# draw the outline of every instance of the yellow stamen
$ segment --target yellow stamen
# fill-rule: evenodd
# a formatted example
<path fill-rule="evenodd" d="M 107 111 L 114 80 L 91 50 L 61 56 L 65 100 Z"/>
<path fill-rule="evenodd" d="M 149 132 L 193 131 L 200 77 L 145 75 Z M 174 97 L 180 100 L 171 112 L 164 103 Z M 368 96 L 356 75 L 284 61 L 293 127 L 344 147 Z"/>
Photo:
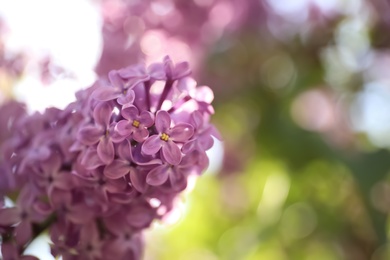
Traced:
<path fill-rule="evenodd" d="M 162 140 L 166 142 L 168 141 L 169 137 L 169 135 L 165 133 L 162 133 L 161 137 L 159 138 Z"/>
<path fill-rule="evenodd" d="M 140 123 L 139 121 L 135 120 L 134 120 L 132 124 L 132 126 L 136 127 L 137 129 L 139 127 Z"/>

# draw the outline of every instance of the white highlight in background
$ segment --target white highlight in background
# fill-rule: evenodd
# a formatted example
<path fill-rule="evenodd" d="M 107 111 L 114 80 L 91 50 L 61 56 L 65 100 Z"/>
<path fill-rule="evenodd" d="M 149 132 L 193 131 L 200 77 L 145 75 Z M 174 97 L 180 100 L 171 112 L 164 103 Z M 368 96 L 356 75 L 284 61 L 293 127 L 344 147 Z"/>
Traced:
<path fill-rule="evenodd" d="M 28 62 L 25 75 L 15 87 L 14 92 L 17 99 L 26 103 L 30 111 L 38 110 L 43 111 L 46 107 L 53 106 L 60 108 L 73 101 L 75 91 L 92 84 L 96 78 L 94 68 L 100 58 L 102 47 L 101 27 L 102 23 L 99 11 L 90 1 L 71 0 L 63 1 L 39 0 L 30 1 L 22 0 L 9 0 L 0 2 L 0 14 L 9 30 L 5 36 L 6 51 L 26 54 Z M 46 57 L 50 58 L 54 65 L 61 67 L 71 74 L 71 78 L 55 80 L 52 85 L 42 86 L 39 64 Z"/>

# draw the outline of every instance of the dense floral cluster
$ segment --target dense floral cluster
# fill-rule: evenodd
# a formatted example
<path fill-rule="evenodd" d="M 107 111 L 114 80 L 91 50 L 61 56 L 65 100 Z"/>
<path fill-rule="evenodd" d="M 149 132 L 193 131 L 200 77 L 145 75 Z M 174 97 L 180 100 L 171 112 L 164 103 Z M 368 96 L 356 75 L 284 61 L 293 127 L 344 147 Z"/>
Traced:
<path fill-rule="evenodd" d="M 197 87 L 195 81 L 189 77 L 190 71 L 187 62 L 174 64 L 167 56 L 162 63 L 156 63 L 147 67 L 138 65 L 110 72 L 108 81 L 98 81 L 91 87 L 76 93 L 77 100 L 62 110 L 50 107 L 43 114 L 23 115 L 8 120 L 8 130 L 14 134 L 2 144 L 0 167 L 0 231 L 2 235 L 2 254 L 5 259 L 17 259 L 22 254 L 28 243 L 47 228 L 52 241 L 52 255 L 60 255 L 65 259 L 140 259 L 142 254 L 142 230 L 148 227 L 154 219 L 161 219 L 171 210 L 178 194 L 185 189 L 189 175 L 199 175 L 209 165 L 205 151 L 213 146 L 213 136 L 219 138 L 218 133 L 209 122 L 213 109 L 210 104 L 214 93 L 207 87 Z M 15 199 L 15 207 L 5 207 L 4 196 Z M 23 257 L 27 259 L 35 259 L 31 256 Z"/>

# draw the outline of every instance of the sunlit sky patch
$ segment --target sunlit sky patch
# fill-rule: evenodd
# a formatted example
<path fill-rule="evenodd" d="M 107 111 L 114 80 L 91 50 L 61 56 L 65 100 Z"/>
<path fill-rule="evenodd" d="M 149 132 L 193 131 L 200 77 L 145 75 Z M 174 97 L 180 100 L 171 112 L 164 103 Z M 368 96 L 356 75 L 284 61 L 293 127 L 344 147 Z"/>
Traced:
<path fill-rule="evenodd" d="M 97 8 L 89 1 L 70 0 L 66 1 L 34 0 L 35 1 L 9 0 L 0 2 L 0 15 L 5 21 L 9 29 L 6 40 L 6 50 L 25 53 L 28 57 L 27 72 L 15 88 L 15 96 L 20 100 L 26 102 L 30 110 L 41 110 L 45 107 L 52 106 L 62 107 L 73 100 L 73 95 L 76 90 L 91 84 L 95 79 L 94 67 L 99 59 L 102 45 L 101 30 L 101 19 Z M 60 79 L 54 82 L 54 86 L 50 85 L 43 87 L 40 79 L 38 64 L 43 57 L 50 57 L 56 65 L 61 67 L 72 74 L 72 79 Z"/>
<path fill-rule="evenodd" d="M 352 117 L 355 129 L 357 130 L 366 132 L 371 142 L 378 147 L 383 147 L 390 146 L 390 102 L 389 104 L 390 96 L 390 82 L 378 81 L 369 83 L 366 85 L 364 90 L 358 96 L 352 111 Z"/>

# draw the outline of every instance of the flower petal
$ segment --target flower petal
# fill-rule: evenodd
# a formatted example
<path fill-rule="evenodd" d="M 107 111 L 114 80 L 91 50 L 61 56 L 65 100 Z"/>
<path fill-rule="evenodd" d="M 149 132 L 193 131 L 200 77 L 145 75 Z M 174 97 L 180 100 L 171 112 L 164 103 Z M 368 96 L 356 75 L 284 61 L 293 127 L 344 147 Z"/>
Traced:
<path fill-rule="evenodd" d="M 83 156 L 81 163 L 87 170 L 90 170 L 95 169 L 104 164 L 98 155 L 96 149 L 92 148 L 89 148 Z"/>
<path fill-rule="evenodd" d="M 123 80 L 118 73 L 118 71 L 113 70 L 109 72 L 108 75 L 109 80 L 112 85 L 114 89 L 118 90 L 120 93 L 124 87 L 124 82 Z"/>
<path fill-rule="evenodd" d="M 85 205 L 81 204 L 76 204 L 78 205 L 72 205 L 70 209 L 67 213 L 67 219 L 76 224 L 85 224 L 92 220 L 95 216 L 95 213 L 89 208 Z"/>
<path fill-rule="evenodd" d="M 169 140 L 168 141 L 162 148 L 162 153 L 165 159 L 168 163 L 173 165 L 177 165 L 180 163 L 182 156 L 181 152 L 179 148 L 173 141 Z"/>
<path fill-rule="evenodd" d="M 88 223 L 81 228 L 80 233 L 80 241 L 88 241 L 93 244 L 97 246 L 100 239 L 99 238 L 99 231 L 97 227 L 97 225 L 95 221 Z"/>
<path fill-rule="evenodd" d="M 184 123 L 180 123 L 178 124 L 172 128 L 169 134 L 171 139 L 178 142 L 184 142 L 188 140 L 194 133 L 194 129 L 192 125 Z"/>
<path fill-rule="evenodd" d="M 112 113 L 113 108 L 112 107 L 108 102 L 100 102 L 102 103 L 97 104 L 94 110 L 94 117 L 96 124 L 101 125 L 99 126 L 107 127 L 109 124 Z"/>
<path fill-rule="evenodd" d="M 118 71 L 119 76 L 123 78 L 142 78 L 147 77 L 146 71 L 144 66 L 140 65 L 132 65 L 134 66 L 129 66 L 125 68 L 123 68 L 119 70 Z"/>
<path fill-rule="evenodd" d="M 194 150 L 195 148 L 196 150 L 197 139 L 193 139 L 195 140 L 191 140 L 185 143 L 182 148 L 182 152 L 185 154 L 187 154 Z"/>
<path fill-rule="evenodd" d="M 56 176 L 54 181 L 52 185 L 60 189 L 67 190 L 69 190 L 73 188 L 74 186 L 74 175 L 70 174 L 66 172 L 61 172 Z"/>
<path fill-rule="evenodd" d="M 72 194 L 68 191 L 58 189 L 54 188 L 55 189 L 52 189 L 48 195 L 49 195 L 49 199 L 51 206 L 55 209 L 57 209 L 63 207 L 64 205 L 68 205 L 71 204 L 72 196 Z"/>
<path fill-rule="evenodd" d="M 97 153 L 100 159 L 106 164 L 110 164 L 114 159 L 115 153 L 114 146 L 112 142 L 109 138 L 106 137 L 101 139 L 97 147 Z"/>
<path fill-rule="evenodd" d="M 139 128 L 135 131 L 134 131 L 133 135 L 133 139 L 137 141 L 138 142 L 143 142 L 148 136 L 149 135 L 149 131 L 145 128 Z"/>
<path fill-rule="evenodd" d="M 125 160 L 129 162 L 133 162 L 131 151 L 131 145 L 130 141 L 126 139 L 118 145 L 117 149 L 117 153 L 120 158 Z"/>
<path fill-rule="evenodd" d="M 166 75 L 168 79 L 172 79 L 173 77 L 174 65 L 172 61 L 169 56 L 165 56 L 163 60 L 164 68 Z"/>
<path fill-rule="evenodd" d="M 131 183 L 136 190 L 142 193 L 144 193 L 145 192 L 147 188 L 146 177 L 145 171 L 139 171 L 132 168 L 130 171 L 130 179 Z"/>
<path fill-rule="evenodd" d="M 139 117 L 139 121 L 146 127 L 149 127 L 153 125 L 154 123 L 154 119 L 153 114 L 148 111 L 142 111 L 142 112 Z"/>
<path fill-rule="evenodd" d="M 77 137 L 80 142 L 86 145 L 92 145 L 98 142 L 100 137 L 103 135 L 103 131 L 102 128 L 94 126 L 87 126 L 83 128 L 78 132 L 78 137 Z"/>
<path fill-rule="evenodd" d="M 223 141 L 223 139 L 219 131 L 212 125 L 209 127 L 211 128 L 210 131 L 211 135 L 218 139 L 219 141 Z"/>
<path fill-rule="evenodd" d="M 43 170 L 44 174 L 52 174 L 58 171 L 60 168 L 62 164 L 62 162 L 61 158 L 58 153 L 53 153 L 49 158 L 41 163 L 41 166 Z"/>
<path fill-rule="evenodd" d="M 205 151 L 209 150 L 213 145 L 214 144 L 214 140 L 211 135 L 206 135 L 208 134 L 204 135 L 203 135 L 198 138 L 198 141 L 201 148 Z"/>
<path fill-rule="evenodd" d="M 169 174 L 168 173 L 169 166 L 167 165 L 160 165 L 151 170 L 148 174 L 146 178 L 146 183 L 153 186 L 159 186 L 166 182 L 168 178 Z"/>
<path fill-rule="evenodd" d="M 133 129 L 132 124 L 128 121 L 126 120 L 122 120 L 118 122 L 116 128 L 117 131 L 120 135 L 128 137 L 126 136 L 128 136 L 132 133 Z"/>
<path fill-rule="evenodd" d="M 166 76 L 164 68 L 164 65 L 161 63 L 152 63 L 148 68 L 148 72 L 151 78 L 155 79 L 156 80 L 166 80 Z"/>
<path fill-rule="evenodd" d="M 19 256 L 16 245 L 9 243 L 11 242 L 4 243 L 6 242 L 2 243 L 1 249 L 2 257 L 5 259 L 18 259 L 19 257 Z"/>
<path fill-rule="evenodd" d="M 172 78 L 175 79 L 179 79 L 189 75 L 191 72 L 190 67 L 188 62 L 180 62 L 182 63 L 177 63 L 173 72 Z"/>
<path fill-rule="evenodd" d="M 116 193 L 110 194 L 110 200 L 115 203 L 118 203 L 128 205 L 134 198 L 138 193 L 135 189 L 131 189 L 131 191 L 130 192 L 126 192 Z"/>
<path fill-rule="evenodd" d="M 205 86 L 200 86 L 202 87 L 197 87 L 196 90 L 195 96 L 194 98 L 199 101 L 204 102 L 208 104 L 209 104 L 213 101 L 214 97 L 214 93 L 213 92 L 209 87 Z"/>
<path fill-rule="evenodd" d="M 106 101 L 113 100 L 119 97 L 121 94 L 120 90 L 110 86 L 111 87 L 101 87 L 97 89 L 92 93 L 92 97 L 97 100 L 100 101 Z"/>
<path fill-rule="evenodd" d="M 204 120 L 201 113 L 198 111 L 194 111 L 191 115 L 191 122 L 194 127 L 198 130 L 198 129 L 202 128 L 203 124 L 204 124 Z"/>
<path fill-rule="evenodd" d="M 171 120 L 170 116 L 168 112 L 163 110 L 159 110 L 156 115 L 155 123 L 157 131 L 160 133 L 162 133 L 166 131 L 170 128 Z"/>
<path fill-rule="evenodd" d="M 28 221 L 22 221 L 15 229 L 15 237 L 17 244 L 21 246 L 25 244 L 31 239 L 32 233 L 31 223 Z"/>
<path fill-rule="evenodd" d="M 209 164 L 209 159 L 206 153 L 205 152 L 203 153 L 199 153 L 198 156 L 198 163 L 201 170 L 202 171 L 203 171 L 208 168 Z"/>
<path fill-rule="evenodd" d="M 178 170 L 172 170 L 169 175 L 169 179 L 172 187 L 175 191 L 177 191 L 185 189 L 187 182 L 185 177 L 182 172 L 181 172 Z"/>
<path fill-rule="evenodd" d="M 0 225 L 3 226 L 9 226 L 13 225 L 17 223 L 21 220 L 20 216 L 20 212 L 19 208 L 14 207 L 12 208 L 6 208 L 0 209 Z"/>
<path fill-rule="evenodd" d="M 117 100 L 120 105 L 132 104 L 134 102 L 135 98 L 135 94 L 133 90 L 126 90 L 125 94 L 120 95 Z"/>
<path fill-rule="evenodd" d="M 151 78 L 150 77 L 147 73 L 145 67 L 142 65 L 138 65 L 136 66 L 130 66 L 126 68 L 122 69 L 118 71 L 120 77 L 125 79 L 125 87 L 127 87 L 132 88 L 138 84 L 149 80 Z"/>
<path fill-rule="evenodd" d="M 142 152 L 145 154 L 149 155 L 153 155 L 157 153 L 161 148 L 163 146 L 163 142 L 158 135 L 154 135 L 145 140 L 145 141 L 142 146 Z"/>
<path fill-rule="evenodd" d="M 31 205 L 35 200 L 37 196 L 37 191 L 32 186 L 28 185 L 24 185 L 24 186 L 20 192 L 16 202 L 21 208 L 30 208 Z"/>
<path fill-rule="evenodd" d="M 141 151 L 142 149 L 142 144 L 140 143 L 133 148 L 132 147 L 131 154 L 131 161 L 135 162 L 138 165 L 146 166 L 147 165 L 154 165 L 158 164 L 161 165 L 162 163 L 162 161 L 160 159 L 154 158 L 150 155 L 146 155 Z"/>
<path fill-rule="evenodd" d="M 127 221 L 132 227 L 139 228 L 144 228 L 150 225 L 154 218 L 154 216 L 153 211 L 150 206 L 143 205 L 139 205 L 137 206 L 133 206 L 126 216 Z"/>
<path fill-rule="evenodd" d="M 50 205 L 46 202 L 41 201 L 37 200 L 33 205 L 33 212 L 35 212 L 35 214 L 32 214 L 31 219 L 32 221 L 37 222 L 42 222 L 52 213 L 52 209 Z"/>
<path fill-rule="evenodd" d="M 121 114 L 124 118 L 132 121 L 138 118 L 139 112 L 137 108 L 133 105 L 125 105 L 122 107 Z"/>
<path fill-rule="evenodd" d="M 107 179 L 105 185 L 105 189 L 110 193 L 121 193 L 125 191 L 128 186 L 128 183 L 123 181 L 123 179 Z"/>
<path fill-rule="evenodd" d="M 113 143 L 119 143 L 125 140 L 127 136 L 125 135 L 121 135 L 118 131 L 113 128 L 111 128 L 110 131 L 110 137 L 109 137 Z"/>
<path fill-rule="evenodd" d="M 128 173 L 129 173 L 129 162 L 124 160 L 120 160 L 118 159 L 116 160 L 115 160 L 110 164 L 106 166 L 104 170 L 104 174 L 107 178 L 114 179 L 118 179 L 124 176 Z"/>

